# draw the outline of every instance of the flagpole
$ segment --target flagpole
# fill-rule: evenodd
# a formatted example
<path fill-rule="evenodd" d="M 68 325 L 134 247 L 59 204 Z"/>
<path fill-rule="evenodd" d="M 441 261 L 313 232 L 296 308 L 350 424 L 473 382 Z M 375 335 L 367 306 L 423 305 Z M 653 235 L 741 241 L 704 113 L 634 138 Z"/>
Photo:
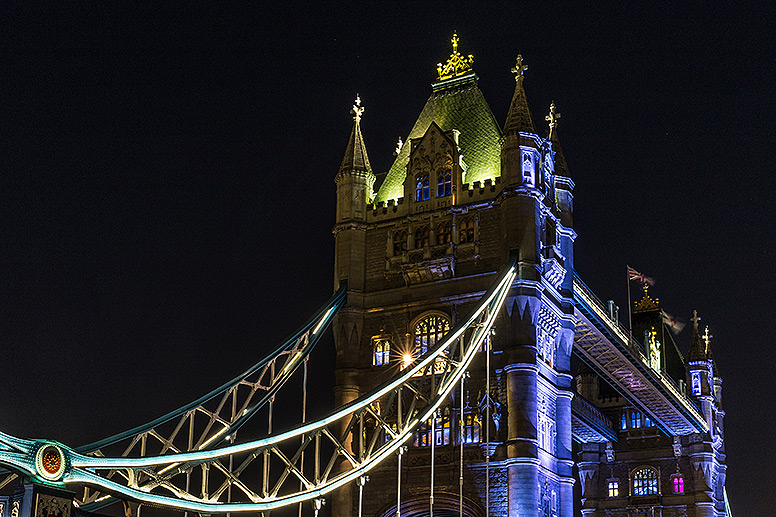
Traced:
<path fill-rule="evenodd" d="M 631 314 L 632 310 L 631 301 L 630 279 L 629 266 L 626 265 L 626 278 L 627 282 L 628 304 L 628 314 L 629 328 L 628 326 L 629 333 L 629 337 L 632 341 L 632 318 Z"/>

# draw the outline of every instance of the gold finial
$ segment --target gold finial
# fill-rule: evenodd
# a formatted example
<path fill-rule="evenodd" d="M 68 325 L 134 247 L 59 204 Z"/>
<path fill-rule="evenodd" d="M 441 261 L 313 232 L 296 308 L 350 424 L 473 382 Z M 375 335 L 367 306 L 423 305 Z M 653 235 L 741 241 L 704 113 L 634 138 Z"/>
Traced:
<path fill-rule="evenodd" d="M 550 106 L 550 113 L 544 118 L 549 124 L 549 135 L 552 137 L 557 127 L 558 123 L 557 121 L 561 118 L 561 114 L 556 112 L 556 107 L 553 100 Z"/>
<path fill-rule="evenodd" d="M 458 47 L 459 39 L 455 32 L 451 40 L 452 48 L 452 53 L 446 64 L 438 63 L 437 67 L 438 79 L 441 81 L 465 75 L 473 71 L 472 68 L 473 58 L 472 54 L 465 57 L 458 52 Z"/>
<path fill-rule="evenodd" d="M 694 328 L 694 332 L 697 332 L 698 328 L 698 322 L 702 319 L 697 315 L 697 310 L 693 310 L 693 317 L 690 319 L 693 323 Z"/>
<path fill-rule="evenodd" d="M 523 78 L 526 70 L 527 72 L 528 66 L 523 63 L 523 59 L 521 54 L 518 54 L 516 61 L 516 64 L 511 70 L 512 73 L 516 74 L 515 78 L 516 82 L 522 84 Z"/>
<path fill-rule="evenodd" d="M 711 338 L 714 336 L 709 333 L 709 328 L 707 325 L 705 328 L 704 336 L 703 334 L 702 338 L 704 341 L 706 346 L 705 348 L 705 352 L 708 356 L 709 347 Z"/>
<path fill-rule="evenodd" d="M 364 111 L 364 107 L 361 106 L 361 100 L 358 93 L 354 104 L 350 112 L 354 117 L 353 117 L 356 122 L 360 122 L 361 117 Z"/>
<path fill-rule="evenodd" d="M 657 298 L 653 299 L 648 295 L 648 289 L 649 285 L 645 282 L 642 287 L 644 291 L 644 295 L 642 299 L 634 303 L 634 312 L 641 312 L 655 310 L 659 309 L 659 301 Z"/>

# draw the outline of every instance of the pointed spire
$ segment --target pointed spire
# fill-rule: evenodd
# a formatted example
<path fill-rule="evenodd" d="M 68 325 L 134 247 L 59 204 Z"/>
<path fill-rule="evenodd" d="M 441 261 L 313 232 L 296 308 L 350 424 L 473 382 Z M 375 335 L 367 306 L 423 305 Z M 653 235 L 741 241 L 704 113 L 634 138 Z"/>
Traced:
<path fill-rule="evenodd" d="M 717 368 L 716 362 L 714 360 L 712 351 L 710 343 L 713 336 L 709 332 L 709 328 L 710 327 L 706 326 L 704 334 L 702 338 L 705 343 L 705 349 L 707 360 L 712 362 L 713 372 L 713 377 L 719 377 L 719 372 Z"/>
<path fill-rule="evenodd" d="M 556 107 L 553 100 L 550 106 L 550 112 L 545 118 L 549 126 L 549 138 L 552 143 L 553 149 L 555 152 L 555 174 L 561 176 L 569 177 L 569 173 L 568 168 L 562 148 L 559 141 L 557 128 L 559 119 L 561 118 L 561 114 L 556 112 Z"/>
<path fill-rule="evenodd" d="M 703 361 L 707 361 L 707 356 L 706 352 L 707 344 L 702 339 L 698 327 L 698 323 L 701 319 L 697 314 L 697 310 L 695 310 L 691 319 L 693 323 L 693 334 L 691 340 L 690 348 L 688 354 L 688 362 Z"/>
<path fill-rule="evenodd" d="M 504 134 L 514 134 L 521 132 L 536 133 L 535 126 L 528 106 L 527 99 L 523 87 L 524 73 L 529 67 L 523 63 L 522 55 L 517 55 L 516 65 L 510 70 L 515 74 L 516 86 L 504 127 Z"/>
<path fill-rule="evenodd" d="M 371 166 L 368 157 L 360 126 L 360 121 L 365 108 L 361 104 L 361 100 L 357 93 L 355 102 L 350 112 L 353 116 L 354 123 L 343 160 L 340 168 L 340 172 L 347 171 L 362 171 L 372 173 Z"/>

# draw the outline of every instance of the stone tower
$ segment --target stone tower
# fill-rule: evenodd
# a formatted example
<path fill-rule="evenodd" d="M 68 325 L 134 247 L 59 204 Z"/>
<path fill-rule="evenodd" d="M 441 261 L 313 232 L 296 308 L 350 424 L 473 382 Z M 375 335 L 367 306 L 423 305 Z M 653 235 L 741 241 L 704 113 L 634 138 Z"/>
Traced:
<path fill-rule="evenodd" d="M 465 516 L 483 516 L 487 499 L 491 515 L 573 515 L 570 356 L 574 338 L 572 184 L 559 142 L 554 104 L 547 118 L 549 131 L 536 130 L 523 86 L 526 67 L 520 55 L 516 60 L 514 93 L 503 127 L 499 125 L 478 87 L 478 78 L 472 68 L 473 57 L 460 54 L 456 35 L 448 62 L 439 65 L 429 98 L 389 170 L 375 175 L 369 163 L 360 127 L 363 110 L 358 99 L 353 109 L 354 125 L 337 178 L 335 285 L 348 281 L 348 301 L 333 323 L 336 349 L 335 402 L 339 407 L 399 372 L 403 363 L 421 355 L 478 301 L 513 251 L 519 255 L 519 273 L 497 322 L 492 342 L 490 386 L 485 385 L 485 353 L 479 354 L 462 391 L 455 390 L 432 424 L 418 429 L 402 462 L 401 516 L 425 515 L 430 505 L 430 443 L 436 444 L 434 513 L 439 516 L 458 512 L 460 442 L 464 442 L 463 503 Z M 385 463 L 370 473 L 371 480 L 364 488 L 364 516 L 397 515 L 397 460 Z M 352 486 L 338 490 L 332 498 L 334 516 L 357 515 L 357 488 Z M 485 453 L 489 455 L 489 492 L 486 497 Z M 485 420 L 489 400 L 492 418 Z"/>

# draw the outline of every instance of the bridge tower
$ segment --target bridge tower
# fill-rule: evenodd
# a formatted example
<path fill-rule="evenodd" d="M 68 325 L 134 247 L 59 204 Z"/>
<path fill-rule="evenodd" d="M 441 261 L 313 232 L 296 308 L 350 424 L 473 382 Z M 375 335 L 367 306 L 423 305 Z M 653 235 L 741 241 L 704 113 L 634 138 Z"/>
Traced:
<path fill-rule="evenodd" d="M 502 129 L 478 87 L 472 56 L 461 55 L 454 35 L 450 59 L 438 67 L 431 94 L 403 145 L 399 141 L 390 170 L 373 175 L 360 131 L 362 107 L 356 102 L 353 128 L 344 161 L 336 178 L 335 285 L 348 281 L 348 301 L 333 323 L 337 354 L 335 402 L 339 406 L 377 386 L 436 343 L 482 296 L 512 252 L 519 253 L 519 273 L 497 322 L 492 342 L 490 385 L 486 385 L 486 353 L 479 354 L 462 389 L 454 392 L 436 418 L 417 430 L 404 456 L 373 470 L 364 489 L 363 515 L 380 516 L 400 515 L 428 515 L 432 504 L 436 515 L 458 514 L 459 504 L 468 517 L 491 515 L 573 515 L 570 356 L 574 339 L 572 184 L 559 142 L 555 105 L 546 117 L 550 130 L 537 132 L 523 86 L 526 66 L 520 55 L 513 69 L 517 83 Z M 339 516 L 358 515 L 358 487 L 339 489 L 332 498 L 332 513 Z M 462 501 L 459 497 L 461 453 L 464 459 Z M 435 466 L 431 484 L 432 448 Z"/>

